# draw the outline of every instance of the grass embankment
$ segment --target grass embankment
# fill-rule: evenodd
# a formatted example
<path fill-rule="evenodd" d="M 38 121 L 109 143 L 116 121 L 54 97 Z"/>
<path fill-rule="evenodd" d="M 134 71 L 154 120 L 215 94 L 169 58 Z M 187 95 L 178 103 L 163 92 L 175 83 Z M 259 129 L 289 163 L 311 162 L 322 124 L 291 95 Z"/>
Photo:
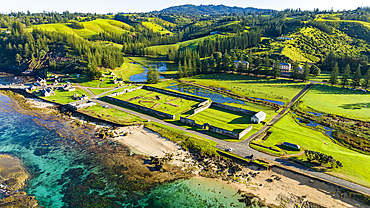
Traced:
<path fill-rule="evenodd" d="M 71 23 L 67 23 L 47 24 L 35 25 L 27 29 L 31 32 L 33 28 L 35 28 L 48 31 L 53 31 L 63 33 L 67 33 L 77 35 L 84 38 L 90 38 L 103 32 L 112 33 L 128 33 L 131 28 L 133 28 L 133 27 L 125 23 L 118 21 L 110 19 L 97 19 L 92 21 L 86 22 L 81 22 L 81 23 L 84 27 L 84 29 L 73 29 L 70 24 Z"/>
<path fill-rule="evenodd" d="M 192 108 L 196 107 L 199 102 L 194 101 L 168 95 L 156 92 L 142 89 L 136 91 L 117 96 L 115 98 L 126 101 L 149 108 L 173 115 L 181 114 L 192 109 Z"/>
<path fill-rule="evenodd" d="M 257 77 L 246 76 L 233 74 L 225 74 L 220 73 L 216 74 L 198 75 L 193 77 L 184 79 L 184 80 L 194 82 L 198 84 L 220 88 L 225 90 L 229 90 L 234 93 L 244 96 L 255 97 L 259 98 L 275 100 L 279 101 L 288 102 L 305 87 L 305 83 L 295 82 L 290 80 L 257 78 Z"/>
<path fill-rule="evenodd" d="M 86 91 L 81 89 L 77 89 L 74 91 L 68 92 L 70 91 L 64 91 L 63 89 L 59 89 L 59 88 L 55 90 L 55 95 L 47 97 L 44 97 L 41 92 L 36 93 L 37 96 L 41 97 L 46 100 L 62 104 L 66 104 L 74 102 L 78 101 L 77 100 L 73 100 L 73 96 L 74 94 L 78 94 L 81 96 L 82 94 L 89 95 Z"/>
<path fill-rule="evenodd" d="M 322 112 L 328 114 L 332 114 L 339 115 L 345 117 L 363 120 L 370 121 L 370 93 L 364 93 L 359 90 L 351 90 L 334 86 L 324 85 L 315 85 L 301 100 L 303 103 L 299 106 L 303 107 L 307 106 L 317 112 Z"/>
<path fill-rule="evenodd" d="M 289 114 L 271 128 L 272 133 L 266 141 L 261 140 L 256 143 L 276 149 L 278 149 L 277 144 L 285 142 L 288 142 L 300 145 L 303 150 L 312 150 L 324 153 L 324 154 L 332 156 L 343 164 L 343 168 L 339 169 L 336 168 L 332 169 L 326 169 L 326 173 L 360 184 L 370 187 L 370 169 L 367 167 L 370 160 L 370 155 L 366 155 L 355 151 L 350 150 L 333 142 L 329 137 L 320 132 L 298 124 L 290 114 Z M 303 154 L 296 159 L 305 161 L 307 160 Z M 287 154 L 295 154 L 300 151 L 294 151 L 286 150 Z M 262 148 L 265 152 L 268 149 Z"/>
<path fill-rule="evenodd" d="M 146 125 L 145 126 L 145 127 L 160 134 L 163 137 L 167 138 L 176 143 L 177 143 L 183 148 L 187 150 L 190 150 L 198 152 L 209 155 L 218 155 L 214 146 L 218 144 L 215 142 L 203 139 L 195 138 L 184 132 L 179 130 L 170 129 L 169 127 L 165 127 L 165 128 L 161 126 L 156 123 L 151 123 Z"/>
<path fill-rule="evenodd" d="M 125 57 L 124 60 L 125 61 L 122 65 L 122 66 L 111 71 L 119 78 L 121 78 L 125 81 L 129 81 L 129 79 L 132 75 L 139 74 L 145 71 L 145 69 L 139 64 L 135 64 L 131 63 L 136 61 L 133 60 L 135 59 L 130 59 Z M 140 62 L 135 62 L 137 63 L 139 63 Z"/>
<path fill-rule="evenodd" d="M 110 109 L 104 108 L 98 104 L 95 106 L 93 106 L 86 109 L 80 110 L 79 111 L 90 116 L 99 118 L 110 122 L 114 122 L 119 124 L 128 125 L 140 123 L 146 121 L 139 117 L 125 112 L 114 109 Z"/>

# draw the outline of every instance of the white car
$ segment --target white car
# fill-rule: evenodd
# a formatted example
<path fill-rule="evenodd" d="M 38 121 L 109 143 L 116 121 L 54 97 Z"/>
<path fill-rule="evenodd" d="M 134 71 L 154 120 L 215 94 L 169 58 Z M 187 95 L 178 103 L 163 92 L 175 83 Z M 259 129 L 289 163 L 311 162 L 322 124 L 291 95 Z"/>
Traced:
<path fill-rule="evenodd" d="M 232 149 L 231 147 L 228 151 L 230 152 L 234 150 Z"/>

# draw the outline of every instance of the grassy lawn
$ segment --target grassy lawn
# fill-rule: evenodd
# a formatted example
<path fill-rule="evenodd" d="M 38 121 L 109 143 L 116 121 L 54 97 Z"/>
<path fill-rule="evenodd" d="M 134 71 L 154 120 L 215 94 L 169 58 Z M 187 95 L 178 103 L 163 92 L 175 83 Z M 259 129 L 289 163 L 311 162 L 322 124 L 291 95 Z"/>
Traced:
<path fill-rule="evenodd" d="M 311 108 L 315 111 L 330 114 L 334 114 L 346 117 L 370 121 L 370 93 L 364 93 L 360 91 L 356 91 L 338 87 L 326 85 L 315 85 L 302 99 L 303 104 L 300 104 L 301 108 L 307 107 Z"/>
<path fill-rule="evenodd" d="M 185 80 L 197 83 L 203 85 L 207 86 L 211 86 L 221 88 L 245 96 L 261 98 L 266 99 L 276 100 L 285 102 L 289 101 L 305 87 L 305 83 L 296 82 L 289 80 L 272 79 L 258 78 L 254 77 L 231 74 L 220 74 L 215 74 L 199 75 L 189 78 L 183 80 Z"/>
<path fill-rule="evenodd" d="M 199 124 L 209 123 L 210 125 L 214 126 L 239 133 L 251 125 L 250 120 L 251 116 L 219 108 L 215 107 L 211 107 L 195 115 L 190 117 L 190 119 L 194 120 Z"/>
<path fill-rule="evenodd" d="M 94 95 L 98 95 L 110 90 L 112 89 L 89 89 Z"/>
<path fill-rule="evenodd" d="M 55 93 L 55 95 L 54 96 L 44 97 L 43 96 L 40 91 L 37 95 L 43 98 L 44 99 L 62 104 L 67 104 L 72 102 L 76 102 L 76 100 L 73 100 L 73 95 L 76 94 L 83 95 L 81 94 L 90 95 L 84 90 L 80 89 L 76 89 L 76 91 L 71 91 L 71 92 L 58 89 L 54 91 Z"/>
<path fill-rule="evenodd" d="M 131 114 L 125 113 L 127 112 L 120 111 L 116 109 L 110 109 L 104 108 L 98 105 L 94 106 L 79 111 L 88 115 L 106 120 L 111 122 L 115 122 L 121 124 L 127 124 L 127 125 L 140 122 L 144 122 L 146 120 L 141 119 L 141 118 Z"/>
<path fill-rule="evenodd" d="M 142 89 L 136 91 L 117 96 L 115 98 L 126 101 L 149 108 L 157 110 L 166 113 L 170 114 L 175 115 L 181 114 L 186 112 L 197 106 L 198 102 L 181 98 L 176 97 L 156 92 Z M 129 99 L 136 98 L 134 97 L 138 98 L 133 100 L 129 101 Z"/>
<path fill-rule="evenodd" d="M 334 158 L 342 163 L 344 167 L 341 169 L 328 169 L 327 173 L 367 186 L 370 186 L 370 170 L 368 166 L 370 159 L 370 155 L 365 155 L 338 145 L 334 143 L 331 139 L 320 132 L 300 125 L 294 121 L 294 118 L 289 114 L 271 128 L 272 134 L 266 141 L 259 140 L 257 143 L 277 149 L 276 144 L 284 142 L 290 142 L 301 146 L 302 149 L 312 150 L 324 153 L 325 154 L 333 156 Z M 298 151 L 287 151 L 288 154 L 298 153 Z M 300 156 L 300 159 L 304 159 L 304 156 Z"/>
<path fill-rule="evenodd" d="M 139 74 L 145 71 L 143 67 L 141 65 L 137 64 L 131 64 L 132 60 L 125 58 L 125 62 L 122 65 L 122 66 L 112 71 L 117 77 L 121 78 L 125 81 L 129 81 L 129 79 L 132 75 Z"/>

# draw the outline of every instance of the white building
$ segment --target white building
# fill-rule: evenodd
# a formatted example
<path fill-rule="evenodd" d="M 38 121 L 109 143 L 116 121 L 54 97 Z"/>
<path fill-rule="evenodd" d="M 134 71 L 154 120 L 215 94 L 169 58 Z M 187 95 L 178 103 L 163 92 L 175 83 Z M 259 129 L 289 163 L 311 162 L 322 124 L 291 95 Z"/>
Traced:
<path fill-rule="evenodd" d="M 47 89 L 43 89 L 42 88 L 41 93 L 43 93 L 44 96 L 47 97 L 54 95 L 55 95 L 55 93 L 52 89 L 48 88 Z"/>
<path fill-rule="evenodd" d="M 38 85 L 42 86 L 46 86 L 47 84 L 47 83 L 46 79 L 40 78 L 41 77 L 37 78 L 36 82 L 37 82 Z"/>
<path fill-rule="evenodd" d="M 291 72 L 291 64 L 285 63 L 280 63 L 280 69 L 282 73 Z"/>
<path fill-rule="evenodd" d="M 251 123 L 255 123 L 258 124 L 266 119 L 266 113 L 265 113 L 262 111 L 259 112 L 255 114 L 251 117 Z"/>

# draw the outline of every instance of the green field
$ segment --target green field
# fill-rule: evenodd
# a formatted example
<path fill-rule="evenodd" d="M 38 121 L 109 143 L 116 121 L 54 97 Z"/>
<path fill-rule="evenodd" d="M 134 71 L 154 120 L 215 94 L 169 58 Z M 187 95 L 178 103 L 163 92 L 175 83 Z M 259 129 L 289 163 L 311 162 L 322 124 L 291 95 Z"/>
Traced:
<path fill-rule="evenodd" d="M 62 104 L 67 104 L 72 102 L 76 102 L 76 100 L 73 100 L 73 96 L 74 94 L 78 94 L 81 96 L 82 94 L 89 95 L 85 90 L 80 89 L 76 89 L 76 91 L 70 91 L 72 92 L 66 91 L 65 91 L 62 89 L 58 89 L 54 90 L 55 94 L 54 96 L 44 97 L 41 92 L 37 93 L 37 95 L 43 98 L 43 99 L 51 101 Z"/>
<path fill-rule="evenodd" d="M 300 82 L 296 82 L 289 80 L 272 79 L 258 78 L 249 76 L 245 76 L 232 74 L 208 74 L 206 75 L 199 75 L 183 80 L 194 82 L 202 85 L 215 87 L 224 89 L 240 95 L 281 101 L 285 102 L 289 101 L 305 87 L 305 84 Z"/>
<path fill-rule="evenodd" d="M 358 90 L 356 91 L 338 87 L 325 85 L 315 85 L 302 99 L 303 104 L 301 108 L 307 107 L 311 108 L 315 111 L 330 114 L 334 114 L 346 117 L 369 121 L 370 121 L 370 93 L 364 93 Z"/>
<path fill-rule="evenodd" d="M 196 107 L 199 102 L 194 101 L 176 97 L 156 92 L 142 89 L 136 91 L 117 96 L 115 98 L 139 105 L 156 110 L 173 115 L 177 115 L 182 114 Z"/>
<path fill-rule="evenodd" d="M 113 33 L 111 32 L 118 33 L 127 33 L 129 29 L 133 27 L 125 23 L 119 21 L 108 19 L 99 19 L 87 22 L 82 22 L 80 23 L 84 25 L 84 29 L 73 29 L 70 25 L 69 23 L 46 24 L 37 25 L 33 26 L 27 30 L 32 30 L 32 28 L 42 29 L 43 30 L 50 31 L 54 31 L 64 33 L 68 33 L 77 35 L 84 38 L 89 38 L 102 32 Z"/>
<path fill-rule="evenodd" d="M 123 63 L 121 67 L 114 69 L 116 70 L 111 70 L 117 77 L 121 78 L 125 81 L 129 81 L 129 78 L 133 75 L 141 73 L 145 71 L 145 70 L 142 66 L 142 65 L 137 64 L 133 64 L 129 63 L 134 61 L 133 60 L 126 58 L 124 58 L 125 62 Z"/>
<path fill-rule="evenodd" d="M 312 150 L 324 153 L 325 154 L 333 156 L 334 158 L 342 163 L 344 167 L 341 169 L 328 169 L 327 173 L 367 186 L 370 186 L 370 170 L 368 166 L 370 159 L 370 155 L 366 155 L 353 151 L 334 143 L 329 137 L 318 131 L 302 126 L 295 122 L 293 117 L 289 114 L 271 128 L 272 134 L 265 142 L 261 140 L 256 143 L 275 148 L 277 143 L 290 142 L 301 146 L 302 149 Z M 297 153 L 299 151 L 287 151 L 288 154 Z M 299 159 L 305 159 L 304 156 L 300 156 Z"/>
<path fill-rule="evenodd" d="M 188 118 L 196 121 L 196 123 L 200 124 L 209 123 L 210 125 L 225 129 L 231 131 L 239 133 L 251 125 L 250 120 L 251 116 L 246 115 L 241 113 L 231 111 L 215 107 L 211 107 L 193 116 L 192 116 Z"/>

